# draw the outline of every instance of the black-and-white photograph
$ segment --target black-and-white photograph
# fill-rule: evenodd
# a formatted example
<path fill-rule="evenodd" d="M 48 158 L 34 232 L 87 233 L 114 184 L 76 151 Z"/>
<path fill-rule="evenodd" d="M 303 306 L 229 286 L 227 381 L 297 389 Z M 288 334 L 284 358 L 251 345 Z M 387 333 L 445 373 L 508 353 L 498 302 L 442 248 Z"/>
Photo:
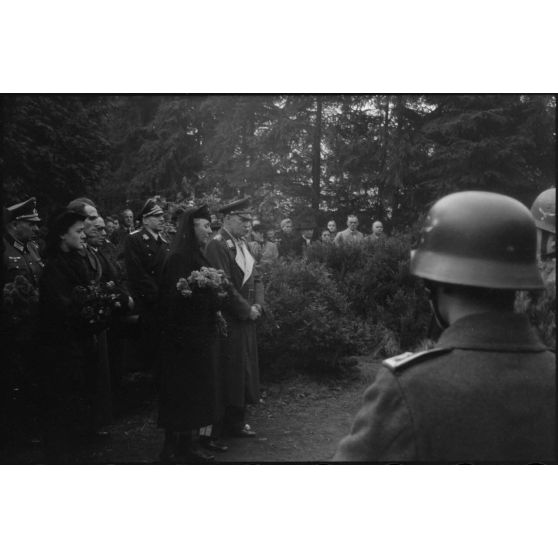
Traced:
<path fill-rule="evenodd" d="M 252 558 L 380 556 L 384 558 L 518 558 L 555 555 L 556 462 L 555 282 L 556 76 L 555 19 L 547 2 L 425 1 L 224 2 L 27 1 L 2 5 L 0 90 L 2 151 L 0 312 L 0 517 L 4 555 L 109 558 L 166 556 Z"/>
<path fill-rule="evenodd" d="M 555 264 L 556 96 L 545 94 L 382 94 L 15 94 L 3 96 L 2 339 L 0 461 L 5 464 L 153 464 L 170 465 L 253 463 L 554 463 L 556 459 Z"/>

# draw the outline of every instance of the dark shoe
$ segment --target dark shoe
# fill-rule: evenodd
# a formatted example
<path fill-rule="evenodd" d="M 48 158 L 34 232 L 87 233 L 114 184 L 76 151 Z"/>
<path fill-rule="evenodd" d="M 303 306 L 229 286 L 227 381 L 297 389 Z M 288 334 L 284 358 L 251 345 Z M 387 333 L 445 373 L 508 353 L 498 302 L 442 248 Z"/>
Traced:
<path fill-rule="evenodd" d="M 213 463 L 215 460 L 215 456 L 203 448 L 201 447 L 192 447 L 185 456 L 185 460 L 187 463 L 198 464 L 204 464 Z"/>
<path fill-rule="evenodd" d="M 230 437 L 245 438 L 251 438 L 256 436 L 256 432 L 252 430 L 249 424 L 245 424 L 245 425 L 239 428 L 231 430 L 230 435 L 232 436 Z"/>
<path fill-rule="evenodd" d="M 177 464 L 178 462 L 177 458 L 174 452 L 173 451 L 165 450 L 165 449 L 160 453 L 159 458 L 159 462 L 157 463 L 164 464 Z"/>
<path fill-rule="evenodd" d="M 201 445 L 206 448 L 212 450 L 222 452 L 228 451 L 228 446 L 220 440 L 212 438 L 208 436 L 200 436 L 199 440 Z"/>

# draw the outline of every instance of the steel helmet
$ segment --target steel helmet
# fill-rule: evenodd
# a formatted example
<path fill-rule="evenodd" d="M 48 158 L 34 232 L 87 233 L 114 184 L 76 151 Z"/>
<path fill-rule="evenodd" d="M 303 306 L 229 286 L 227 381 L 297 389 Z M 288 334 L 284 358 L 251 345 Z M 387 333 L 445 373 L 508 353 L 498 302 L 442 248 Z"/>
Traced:
<path fill-rule="evenodd" d="M 555 216 L 556 194 L 556 188 L 550 188 L 539 194 L 533 203 L 531 208 L 531 212 L 535 221 L 537 228 L 550 232 L 555 234 Z"/>
<path fill-rule="evenodd" d="M 418 248 L 411 252 L 410 270 L 413 275 L 438 282 L 494 289 L 532 290 L 544 288 L 538 269 L 536 255 L 536 227 L 531 214 L 525 206 L 515 199 L 497 193 L 477 191 L 465 191 L 446 196 L 437 201 L 430 210 L 422 230 Z"/>

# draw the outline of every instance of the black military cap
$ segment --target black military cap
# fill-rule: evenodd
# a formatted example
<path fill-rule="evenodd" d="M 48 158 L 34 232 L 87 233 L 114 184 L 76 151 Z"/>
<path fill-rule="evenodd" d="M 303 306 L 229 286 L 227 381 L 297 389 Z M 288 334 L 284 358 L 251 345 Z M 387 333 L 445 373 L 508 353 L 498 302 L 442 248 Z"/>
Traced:
<path fill-rule="evenodd" d="M 159 206 L 155 199 L 151 198 L 146 201 L 143 207 L 138 216 L 139 220 L 145 217 L 154 216 L 160 215 L 164 213 L 163 209 Z"/>
<path fill-rule="evenodd" d="M 40 222 L 41 220 L 36 209 L 36 197 L 32 197 L 27 200 L 6 208 L 7 218 L 9 222 L 23 220 L 35 222 Z"/>
<path fill-rule="evenodd" d="M 224 215 L 237 215 L 244 219 L 250 220 L 252 218 L 251 211 L 251 201 L 249 197 L 245 197 L 245 198 L 231 202 L 227 205 L 223 206 L 216 211 Z"/>

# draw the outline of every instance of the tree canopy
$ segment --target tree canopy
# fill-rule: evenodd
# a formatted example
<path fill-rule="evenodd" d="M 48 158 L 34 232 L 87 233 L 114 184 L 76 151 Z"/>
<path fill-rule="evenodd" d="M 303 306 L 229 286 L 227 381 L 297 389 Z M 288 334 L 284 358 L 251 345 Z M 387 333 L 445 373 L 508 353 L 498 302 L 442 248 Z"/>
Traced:
<path fill-rule="evenodd" d="M 358 214 L 367 226 L 371 219 L 382 219 L 389 227 L 402 228 L 412 224 L 436 198 L 451 192 L 468 189 L 485 189 L 510 195 L 529 205 L 540 191 L 555 184 L 555 97 L 548 95 L 491 94 L 461 95 L 281 95 L 3 95 L 3 174 L 6 204 L 35 194 L 43 212 L 82 194 L 95 199 L 103 210 L 114 212 L 127 206 L 137 210 L 148 196 L 158 194 L 169 201 L 183 200 L 215 204 L 242 195 L 252 195 L 258 215 L 271 224 L 288 215 L 297 221 L 321 226 L 332 217 L 342 224 L 349 213 Z"/>

